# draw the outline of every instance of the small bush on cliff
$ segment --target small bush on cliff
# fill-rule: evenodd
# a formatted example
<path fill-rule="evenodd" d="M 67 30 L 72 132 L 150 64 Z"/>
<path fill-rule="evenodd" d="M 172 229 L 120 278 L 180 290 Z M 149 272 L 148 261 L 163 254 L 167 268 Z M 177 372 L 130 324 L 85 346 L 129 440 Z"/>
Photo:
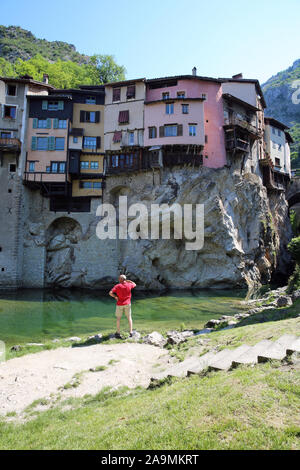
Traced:
<path fill-rule="evenodd" d="M 292 255 L 296 262 L 296 266 L 295 269 L 288 282 L 288 292 L 290 293 L 298 289 L 300 289 L 300 236 L 293 238 L 289 244 L 288 245 L 288 249 Z"/>
<path fill-rule="evenodd" d="M 298 265 L 300 262 L 300 236 L 293 238 L 289 244 L 288 245 L 288 249 L 292 255 Z"/>

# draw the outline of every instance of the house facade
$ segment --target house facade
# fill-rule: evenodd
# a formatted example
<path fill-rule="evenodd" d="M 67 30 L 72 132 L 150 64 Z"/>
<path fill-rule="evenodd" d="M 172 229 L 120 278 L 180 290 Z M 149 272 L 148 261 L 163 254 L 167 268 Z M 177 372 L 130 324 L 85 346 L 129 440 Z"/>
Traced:
<path fill-rule="evenodd" d="M 21 223 L 23 198 L 22 171 L 26 157 L 26 129 L 28 121 L 27 95 L 47 95 L 48 91 L 53 88 L 46 82 L 36 82 L 29 75 L 17 78 L 0 77 L 0 191 L 1 197 L 0 220 L 0 286 L 15 288 L 21 284 L 23 247 L 19 242 L 21 238 Z"/>
<path fill-rule="evenodd" d="M 144 128 L 144 106 L 146 90 L 145 79 L 142 79 L 118 82 L 105 85 L 105 107 L 104 130 L 104 147 L 106 155 L 106 174 L 118 172 L 126 169 L 130 170 L 143 168 Z"/>
<path fill-rule="evenodd" d="M 264 183 L 270 190 L 285 190 L 288 182 L 291 177 L 290 146 L 293 140 L 288 131 L 288 126 L 273 118 L 264 118 L 265 126 L 264 138 L 265 146 L 265 150 L 263 163 L 263 169 Z"/>

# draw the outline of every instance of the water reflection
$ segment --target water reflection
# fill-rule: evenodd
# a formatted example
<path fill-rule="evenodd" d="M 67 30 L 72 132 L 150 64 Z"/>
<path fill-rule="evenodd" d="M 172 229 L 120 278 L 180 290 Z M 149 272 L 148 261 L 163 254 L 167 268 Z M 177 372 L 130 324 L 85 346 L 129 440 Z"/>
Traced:
<path fill-rule="evenodd" d="M 0 339 L 10 344 L 30 342 L 41 342 L 55 338 L 61 338 L 91 334 L 100 331 L 104 333 L 113 332 L 115 327 L 115 305 L 113 300 L 104 292 L 62 289 L 58 290 L 39 290 L 22 290 L 11 292 L 0 292 Z M 201 328 L 208 319 L 219 315 L 236 313 L 240 308 L 239 301 L 245 298 L 246 291 L 238 290 L 192 290 L 184 291 L 167 291 L 159 295 L 155 292 L 133 292 L 133 310 L 134 326 L 138 329 L 144 330 L 179 328 L 182 323 L 189 328 Z M 124 320 L 122 326 L 127 327 Z"/>

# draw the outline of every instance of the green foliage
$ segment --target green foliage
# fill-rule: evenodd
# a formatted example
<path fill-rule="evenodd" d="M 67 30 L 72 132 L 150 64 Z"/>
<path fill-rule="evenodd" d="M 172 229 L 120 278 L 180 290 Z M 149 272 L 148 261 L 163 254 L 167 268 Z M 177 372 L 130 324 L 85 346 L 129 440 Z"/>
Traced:
<path fill-rule="evenodd" d="M 91 57 L 78 53 L 73 45 L 59 41 L 50 42 L 44 39 L 37 39 L 31 32 L 16 26 L 5 27 L 0 25 L 0 76 L 9 77 L 15 77 L 27 74 L 31 76 L 36 80 L 41 81 L 45 72 L 49 75 L 49 83 L 57 88 L 78 88 L 81 84 L 90 85 L 100 85 L 105 83 L 124 80 L 125 78 L 125 67 L 117 64 L 112 55 L 104 55 L 96 54 Z"/>
<path fill-rule="evenodd" d="M 300 265 L 298 264 L 297 264 L 293 273 L 289 279 L 288 284 L 288 293 L 291 293 L 295 291 L 300 289 Z"/>
<path fill-rule="evenodd" d="M 124 80 L 125 76 L 125 68 L 116 64 L 112 56 L 99 55 L 92 58 L 89 64 L 80 64 L 70 61 L 65 62 L 60 59 L 51 64 L 46 58 L 39 54 L 28 60 L 18 59 L 13 65 L 1 57 L 0 62 L 0 75 L 14 77 L 27 74 L 33 77 L 35 80 L 42 81 L 44 72 L 49 75 L 49 83 L 57 88 L 78 88 L 81 84 L 90 85 L 98 85 L 112 81 Z"/>
<path fill-rule="evenodd" d="M 299 234 L 299 223 L 297 219 L 297 215 L 295 211 L 294 210 L 290 210 L 290 220 L 293 232 L 293 233 L 295 236 Z"/>
<path fill-rule="evenodd" d="M 291 241 L 288 245 L 288 249 L 297 263 L 300 263 L 300 236 L 293 238 Z"/>

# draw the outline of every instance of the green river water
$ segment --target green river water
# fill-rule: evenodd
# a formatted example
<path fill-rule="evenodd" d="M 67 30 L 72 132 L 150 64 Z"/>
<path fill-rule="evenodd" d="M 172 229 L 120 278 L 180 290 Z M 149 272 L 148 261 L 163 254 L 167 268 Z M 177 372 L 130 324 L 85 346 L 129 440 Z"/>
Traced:
<path fill-rule="evenodd" d="M 72 336 L 83 336 L 99 332 L 106 334 L 115 332 L 115 301 L 106 294 L 88 291 L 73 291 L 21 290 L 14 292 L 0 292 L 0 339 L 10 346 L 14 344 L 23 344 L 27 342 L 45 342 L 57 338 L 66 338 Z M 134 328 L 143 332 L 149 332 L 155 330 L 165 331 L 169 329 L 179 329 L 183 323 L 186 328 L 201 329 L 208 319 L 236 313 L 241 309 L 240 302 L 245 298 L 246 290 L 201 290 L 197 291 L 171 291 L 163 294 L 143 293 L 133 293 L 132 305 Z M 121 323 L 121 330 L 127 331 L 127 321 L 124 316 Z"/>

